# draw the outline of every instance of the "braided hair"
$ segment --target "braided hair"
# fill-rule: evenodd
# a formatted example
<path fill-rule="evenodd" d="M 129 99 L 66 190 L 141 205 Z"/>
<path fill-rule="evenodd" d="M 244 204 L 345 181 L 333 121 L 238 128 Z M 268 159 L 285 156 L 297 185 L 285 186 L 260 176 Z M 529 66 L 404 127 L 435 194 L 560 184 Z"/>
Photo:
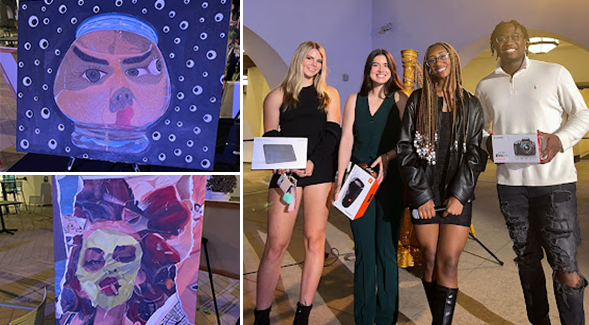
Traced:
<path fill-rule="evenodd" d="M 442 46 L 448 53 L 451 66 L 451 70 L 449 75 L 444 81 L 442 88 L 444 99 L 448 106 L 448 110 L 452 113 L 452 123 L 451 144 L 456 142 L 456 124 L 458 117 L 464 115 L 463 106 L 464 102 L 460 59 L 454 48 L 449 44 L 445 42 L 438 42 L 428 47 L 424 55 L 423 86 L 420 100 L 418 106 L 416 128 L 418 135 L 416 139 L 421 149 L 420 157 L 425 158 L 432 164 L 435 164 L 435 141 L 437 140 L 438 128 L 438 97 L 434 81 L 432 77 L 432 70 L 426 63 L 430 52 L 434 46 Z M 462 139 L 465 139 L 465 123 L 462 123 L 463 127 L 462 134 Z"/>
<path fill-rule="evenodd" d="M 509 24 L 513 25 L 515 29 L 520 29 L 523 35 L 526 40 L 526 46 L 525 51 L 526 57 L 528 54 L 528 48 L 530 43 L 529 40 L 529 35 L 527 29 L 521 24 L 515 20 L 509 21 L 502 21 L 498 24 L 496 26 L 490 38 L 490 49 L 493 56 L 497 51 L 497 58 L 499 58 L 499 54 L 496 48 L 497 45 L 496 40 L 500 35 L 499 34 L 501 28 L 506 25 Z"/>

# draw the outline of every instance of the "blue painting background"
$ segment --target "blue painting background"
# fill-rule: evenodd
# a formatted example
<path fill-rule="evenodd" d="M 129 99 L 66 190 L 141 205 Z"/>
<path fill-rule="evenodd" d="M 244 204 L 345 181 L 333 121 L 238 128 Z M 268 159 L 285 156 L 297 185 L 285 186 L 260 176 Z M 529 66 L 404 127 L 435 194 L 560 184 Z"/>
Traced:
<path fill-rule="evenodd" d="M 230 0 L 78 0 L 70 1 L 20 1 L 19 19 L 17 113 L 17 151 L 112 161 L 208 170 L 213 170 L 216 140 L 231 4 Z M 119 12 L 132 15 L 151 24 L 158 33 L 160 49 L 166 61 L 171 81 L 171 101 L 167 112 L 146 131 L 150 143 L 147 149 L 139 154 L 117 153 L 79 148 L 71 143 L 71 134 L 74 129 L 73 122 L 60 111 L 53 97 L 53 84 L 61 61 L 75 37 L 76 27 L 89 17 L 110 12 Z M 179 27 L 184 20 L 190 25 L 185 30 Z M 44 38 L 49 44 L 45 49 L 40 42 Z"/>

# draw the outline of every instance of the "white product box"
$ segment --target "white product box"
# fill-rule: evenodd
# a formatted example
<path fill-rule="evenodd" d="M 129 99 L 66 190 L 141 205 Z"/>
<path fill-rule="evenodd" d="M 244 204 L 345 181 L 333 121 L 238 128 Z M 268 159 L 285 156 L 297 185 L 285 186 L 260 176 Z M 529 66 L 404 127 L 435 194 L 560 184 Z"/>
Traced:
<path fill-rule="evenodd" d="M 492 159 L 496 163 L 540 163 L 540 155 L 542 147 L 541 137 L 537 134 L 519 134 L 515 135 L 492 135 L 493 155 Z"/>
<path fill-rule="evenodd" d="M 254 139 L 252 158 L 252 169 L 305 169 L 307 162 L 307 138 L 275 137 L 259 137 Z"/>
<path fill-rule="evenodd" d="M 349 218 L 352 220 L 362 217 L 375 194 L 379 186 L 376 178 L 371 176 L 367 171 L 356 165 L 354 165 L 351 171 L 348 175 L 339 193 L 338 201 L 334 201 L 334 206 Z"/>

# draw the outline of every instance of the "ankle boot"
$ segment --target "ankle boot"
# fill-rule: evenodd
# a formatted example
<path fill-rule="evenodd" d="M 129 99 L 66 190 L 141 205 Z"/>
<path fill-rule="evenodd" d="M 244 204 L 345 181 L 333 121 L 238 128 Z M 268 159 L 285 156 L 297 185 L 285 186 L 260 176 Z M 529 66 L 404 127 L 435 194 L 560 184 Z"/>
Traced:
<path fill-rule="evenodd" d="M 306 306 L 303 305 L 298 302 L 297 303 L 297 309 L 295 315 L 294 322 L 293 320 L 293 325 L 308 325 L 308 320 L 312 305 Z"/>
<path fill-rule="evenodd" d="M 270 325 L 270 319 L 269 314 L 270 316 L 271 307 L 268 308 L 264 310 L 259 310 L 255 309 L 254 311 L 255 319 L 254 325 Z"/>
<path fill-rule="evenodd" d="M 440 285 L 436 285 L 436 289 L 434 299 L 434 303 L 432 313 L 433 320 L 432 325 L 447 325 L 451 324 L 455 307 L 458 288 L 448 288 Z"/>
<path fill-rule="evenodd" d="M 434 281 L 430 282 L 426 282 L 422 277 L 422 282 L 427 299 L 430 310 L 431 311 L 433 315 L 434 298 L 436 289 L 436 282 Z"/>

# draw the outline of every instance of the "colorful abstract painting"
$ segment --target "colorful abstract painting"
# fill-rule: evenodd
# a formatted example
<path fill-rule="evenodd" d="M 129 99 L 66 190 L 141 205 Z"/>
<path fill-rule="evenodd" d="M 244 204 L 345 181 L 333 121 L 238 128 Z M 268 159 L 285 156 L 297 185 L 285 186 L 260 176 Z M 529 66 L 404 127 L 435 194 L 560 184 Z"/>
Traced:
<path fill-rule="evenodd" d="M 81 0 L 69 1 L 45 0 L 41 1 L 20 1 L 19 20 L 17 112 L 17 150 L 21 151 L 98 160 L 209 170 L 213 168 L 231 5 L 229 0 Z"/>
<path fill-rule="evenodd" d="M 54 176 L 54 199 L 56 204 L 54 214 L 56 314 L 57 324 L 132 324 L 136 325 L 149 324 L 183 325 L 195 323 L 197 281 L 202 231 L 206 176 L 145 176 L 104 178 L 93 176 L 68 176 Z"/>

